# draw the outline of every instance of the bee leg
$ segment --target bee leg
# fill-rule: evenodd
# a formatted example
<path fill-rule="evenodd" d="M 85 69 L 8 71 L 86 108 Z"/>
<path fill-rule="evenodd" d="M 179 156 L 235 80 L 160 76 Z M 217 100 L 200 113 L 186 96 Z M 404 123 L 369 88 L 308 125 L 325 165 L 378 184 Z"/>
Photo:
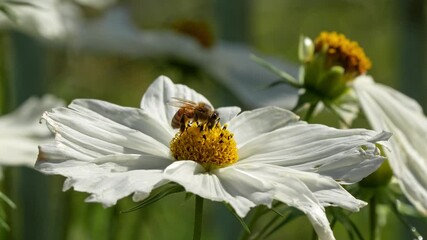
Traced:
<path fill-rule="evenodd" d="M 182 115 L 180 123 L 180 129 L 181 133 L 185 131 L 183 130 L 185 130 L 187 126 L 186 126 L 188 119 L 187 115 L 185 114 L 183 115 Z"/>
<path fill-rule="evenodd" d="M 210 129 L 217 125 L 218 124 L 220 119 L 217 112 L 215 111 L 212 115 L 208 120 L 208 128 Z"/>

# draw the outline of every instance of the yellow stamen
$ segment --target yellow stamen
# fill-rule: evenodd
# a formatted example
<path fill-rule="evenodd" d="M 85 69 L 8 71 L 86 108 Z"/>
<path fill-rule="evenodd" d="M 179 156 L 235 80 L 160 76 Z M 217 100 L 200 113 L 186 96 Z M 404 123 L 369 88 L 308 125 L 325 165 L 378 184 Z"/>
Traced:
<path fill-rule="evenodd" d="M 315 41 L 315 51 L 319 52 L 324 50 L 325 46 L 327 47 L 326 52 L 329 59 L 332 59 L 332 64 L 338 64 L 344 68 L 346 73 L 352 73 L 357 72 L 357 75 L 365 73 L 369 69 L 371 68 L 371 61 L 366 56 L 364 51 L 357 42 L 348 40 L 343 34 L 339 34 L 335 32 L 322 32 Z"/>
<path fill-rule="evenodd" d="M 185 131 L 177 133 L 170 143 L 170 149 L 173 157 L 177 160 L 193 160 L 204 166 L 206 170 L 224 167 L 234 163 L 238 160 L 238 155 L 237 146 L 232 133 L 219 123 L 212 127 L 208 127 L 206 123 L 201 123 L 194 122 L 186 126 Z"/>

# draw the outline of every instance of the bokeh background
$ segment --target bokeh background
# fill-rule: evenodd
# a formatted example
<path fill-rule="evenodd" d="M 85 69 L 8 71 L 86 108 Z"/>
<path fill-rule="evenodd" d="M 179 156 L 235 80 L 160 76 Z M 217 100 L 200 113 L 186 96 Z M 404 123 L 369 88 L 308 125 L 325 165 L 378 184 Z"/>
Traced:
<path fill-rule="evenodd" d="M 298 41 L 301 34 L 314 38 L 322 31 L 337 31 L 358 42 L 363 47 L 374 64 L 369 73 L 378 82 L 387 84 L 418 100 L 426 111 L 427 95 L 427 3 L 422 0 L 324 0 L 266 0 L 262 1 L 246 0 L 208 0 L 204 1 L 190 0 L 181 1 L 165 0 L 120 0 L 103 9 L 77 4 L 83 21 L 95 21 L 105 16 L 108 11 L 118 7 L 127 9 L 127 14 L 139 31 L 172 30 L 176 24 L 183 21 L 203 22 L 202 37 L 211 39 L 212 47 L 222 42 L 230 42 L 242 45 L 267 56 L 271 56 L 281 61 L 292 69 L 298 65 L 297 53 Z M 127 106 L 138 107 L 142 95 L 149 84 L 159 75 L 166 75 L 175 81 L 186 84 L 208 97 L 216 106 L 238 105 L 248 110 L 251 105 L 235 96 L 235 91 L 211 74 L 206 72 L 195 63 L 172 57 L 141 56 L 114 51 L 77 47 L 72 44 L 45 38 L 5 26 L 0 33 L 0 113 L 8 113 L 30 96 L 51 93 L 69 102 L 76 98 L 96 98 Z M 2 189 L 17 205 L 16 209 L 5 208 L 10 231 L 0 229 L 0 239 L 38 239 L 42 240 L 73 239 L 190 239 L 192 235 L 193 219 L 193 199 L 186 199 L 184 194 L 171 195 L 143 209 L 130 213 L 119 213 L 136 205 L 128 198 L 123 199 L 114 207 L 105 209 L 99 204 L 83 203 L 88 194 L 71 191 L 62 192 L 63 176 L 45 176 L 28 167 L 3 167 L 4 176 L 0 183 Z M 207 202 L 205 209 L 203 239 L 238 239 L 242 231 L 239 223 L 222 203 Z M 312 239 L 312 229 L 306 218 L 301 217 L 271 235 L 269 239 Z M 409 232 L 391 212 L 385 220 L 387 225 L 382 231 L 383 239 L 411 239 Z M 366 239 L 369 225 L 367 209 L 354 217 Z M 411 220 L 423 235 L 427 236 L 427 222 Z M 349 239 L 339 223 L 336 228 L 337 239 Z M 119 31 L 124 27 L 118 24 L 114 29 Z"/>

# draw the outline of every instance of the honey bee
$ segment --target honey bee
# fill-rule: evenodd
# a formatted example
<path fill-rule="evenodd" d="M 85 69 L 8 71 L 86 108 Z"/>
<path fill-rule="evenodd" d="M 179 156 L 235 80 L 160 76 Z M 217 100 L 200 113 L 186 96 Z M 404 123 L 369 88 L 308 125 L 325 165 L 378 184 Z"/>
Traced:
<path fill-rule="evenodd" d="M 218 112 L 213 109 L 209 104 L 202 102 L 195 102 L 188 100 L 180 98 L 172 97 L 173 100 L 169 101 L 168 104 L 175 107 L 179 107 L 179 110 L 175 114 L 171 122 L 171 126 L 174 128 L 180 128 L 181 132 L 183 132 L 186 126 L 190 121 L 197 122 L 207 123 L 208 128 L 212 128 L 219 120 L 219 116 Z"/>

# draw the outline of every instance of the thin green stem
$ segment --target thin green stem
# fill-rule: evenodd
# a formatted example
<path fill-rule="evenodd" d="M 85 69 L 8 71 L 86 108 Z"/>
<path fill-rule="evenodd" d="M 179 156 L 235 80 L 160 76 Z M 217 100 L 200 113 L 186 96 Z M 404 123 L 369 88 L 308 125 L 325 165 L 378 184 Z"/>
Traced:
<path fill-rule="evenodd" d="M 315 109 L 316 109 L 318 102 L 313 102 L 315 103 L 310 104 L 310 106 L 305 115 L 304 120 L 305 121 L 309 122 L 313 115 Z"/>
<path fill-rule="evenodd" d="M 377 227 L 377 215 L 376 211 L 377 203 L 376 196 L 373 196 L 370 200 L 369 205 L 369 209 L 370 227 L 370 240 L 376 240 L 378 230 Z"/>
<path fill-rule="evenodd" d="M 195 203 L 195 214 L 194 223 L 193 240 L 199 240 L 201 239 L 202 227 L 203 207 L 203 198 L 197 195 L 196 194 Z"/>
<path fill-rule="evenodd" d="M 254 226 L 258 218 L 261 214 L 262 213 L 262 209 L 259 207 L 257 208 L 256 208 L 254 213 L 251 218 L 248 225 L 249 229 L 253 229 Z M 250 233 L 247 233 L 249 232 L 243 230 L 243 231 L 240 237 L 240 240 L 243 240 L 248 239 Z"/>

